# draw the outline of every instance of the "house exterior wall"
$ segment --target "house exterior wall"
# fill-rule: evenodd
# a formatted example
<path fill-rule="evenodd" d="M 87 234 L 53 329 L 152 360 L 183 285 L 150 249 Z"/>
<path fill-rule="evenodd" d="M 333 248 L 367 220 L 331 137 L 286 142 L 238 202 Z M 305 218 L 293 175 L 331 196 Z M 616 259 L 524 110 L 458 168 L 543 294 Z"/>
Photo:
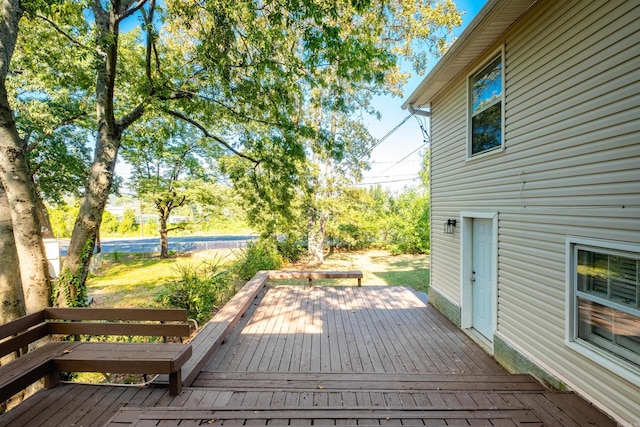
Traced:
<path fill-rule="evenodd" d="M 459 325 L 462 296 L 460 226 L 452 235 L 443 233 L 443 222 L 450 218 L 460 219 L 463 212 L 498 212 L 497 326 L 493 341 L 494 356 L 513 369 L 528 370 L 557 386 L 567 385 L 624 424 L 640 423 L 640 385 L 635 379 L 619 375 L 570 349 L 565 343 L 566 315 L 566 236 L 640 244 L 640 3 L 629 1 L 541 1 L 510 29 L 499 42 L 467 70 L 469 74 L 489 61 L 499 49 L 505 49 L 505 150 L 467 161 L 467 76 L 460 77 L 431 102 L 431 249 L 431 302 Z"/>

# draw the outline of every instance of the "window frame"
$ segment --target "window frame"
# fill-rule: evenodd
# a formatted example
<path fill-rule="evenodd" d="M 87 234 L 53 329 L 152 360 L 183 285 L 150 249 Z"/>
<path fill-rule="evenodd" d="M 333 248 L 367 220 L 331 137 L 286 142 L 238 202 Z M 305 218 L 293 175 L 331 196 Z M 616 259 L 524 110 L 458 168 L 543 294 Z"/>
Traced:
<path fill-rule="evenodd" d="M 567 347 L 636 385 L 640 385 L 640 366 L 628 361 L 617 355 L 588 341 L 578 337 L 579 325 L 579 316 L 578 297 L 584 298 L 584 292 L 578 290 L 577 269 L 577 254 L 579 249 L 592 250 L 599 253 L 624 256 L 628 257 L 630 253 L 634 257 L 640 256 L 640 245 L 636 244 L 568 236 L 566 236 L 566 269 L 566 284 L 565 343 Z M 626 313 L 628 309 L 614 302 L 593 296 L 585 299 L 615 309 L 623 308 Z"/>
<path fill-rule="evenodd" d="M 469 161 L 505 151 L 505 94 L 506 90 L 505 65 L 505 55 L 504 46 L 502 46 L 487 57 L 490 58 L 484 62 L 468 74 L 466 79 L 467 85 L 466 91 L 467 101 L 466 109 L 467 115 L 467 137 L 466 160 Z M 473 87 L 472 80 L 482 72 L 498 58 L 500 58 L 501 68 L 501 86 L 502 88 L 500 100 L 501 108 L 501 128 L 500 132 L 501 144 L 487 150 L 482 151 L 478 153 L 472 154 L 472 139 L 473 129 L 472 125 L 473 113 L 473 100 L 472 91 Z"/>

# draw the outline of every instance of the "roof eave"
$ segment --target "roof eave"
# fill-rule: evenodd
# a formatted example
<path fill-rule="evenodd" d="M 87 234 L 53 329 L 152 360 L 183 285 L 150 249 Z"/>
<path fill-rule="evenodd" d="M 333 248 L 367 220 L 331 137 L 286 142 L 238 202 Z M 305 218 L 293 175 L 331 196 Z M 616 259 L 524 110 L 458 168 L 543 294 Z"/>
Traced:
<path fill-rule="evenodd" d="M 426 105 L 465 70 L 468 66 L 481 56 L 519 19 L 535 4 L 537 0 L 489 0 L 450 48 L 403 104 L 401 108 L 406 109 L 410 106 L 418 108 Z"/>

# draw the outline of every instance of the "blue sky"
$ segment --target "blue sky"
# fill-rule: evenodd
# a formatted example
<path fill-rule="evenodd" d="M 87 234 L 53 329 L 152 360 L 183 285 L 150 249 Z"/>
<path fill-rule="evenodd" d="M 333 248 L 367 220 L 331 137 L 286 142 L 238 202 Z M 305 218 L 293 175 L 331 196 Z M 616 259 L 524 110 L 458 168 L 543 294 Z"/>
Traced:
<path fill-rule="evenodd" d="M 412 117 L 371 152 L 371 169 L 364 173 L 363 185 L 374 183 L 380 183 L 383 187 L 397 192 L 406 186 L 411 187 L 419 184 L 418 176 L 424 147 L 424 141 L 418 121 Z M 407 110 L 402 110 L 401 106 L 404 101 L 417 87 L 424 77 L 413 75 L 404 88 L 404 94 L 402 98 L 386 96 L 376 98 L 374 105 L 380 112 L 382 116 L 380 122 L 374 119 L 370 121 L 369 130 L 375 138 L 382 138 L 400 123 L 408 114 Z M 455 36 L 459 35 L 485 4 L 487 0 L 454 0 L 459 10 L 464 11 L 462 26 L 454 30 Z M 430 60 L 427 73 L 435 64 L 437 60 Z"/>

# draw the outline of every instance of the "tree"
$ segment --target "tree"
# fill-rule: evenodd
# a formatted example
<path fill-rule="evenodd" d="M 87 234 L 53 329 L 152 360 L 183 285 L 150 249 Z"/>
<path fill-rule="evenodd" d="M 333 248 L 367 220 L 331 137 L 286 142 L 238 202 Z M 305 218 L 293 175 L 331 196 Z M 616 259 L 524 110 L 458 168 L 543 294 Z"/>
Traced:
<path fill-rule="evenodd" d="M 132 167 L 130 183 L 140 199 L 150 202 L 155 208 L 159 218 L 161 245 L 160 258 L 168 258 L 168 233 L 182 226 L 168 227 L 169 219 L 173 210 L 182 206 L 198 197 L 198 187 L 206 191 L 207 186 L 202 184 L 213 179 L 211 160 L 220 156 L 220 149 L 201 136 L 199 131 L 189 124 L 171 117 L 158 116 L 148 121 L 139 123 L 133 126 L 124 143 L 123 157 Z"/>
<path fill-rule="evenodd" d="M 330 121 L 328 137 L 334 140 L 333 144 L 343 147 L 345 155 L 337 159 L 329 154 L 317 149 L 312 151 L 310 158 L 312 166 L 308 169 L 306 206 L 307 220 L 308 254 L 311 262 L 319 264 L 324 263 L 324 246 L 327 224 L 331 217 L 344 209 L 342 203 L 340 195 L 350 186 L 353 178 L 360 179 L 362 170 L 365 166 L 363 159 L 367 151 L 373 143 L 373 139 L 361 122 L 351 119 L 349 115 L 332 112 Z"/>
<path fill-rule="evenodd" d="M 336 4 L 335 11 L 338 16 L 330 15 L 327 26 L 335 25 L 337 39 L 330 42 L 342 43 L 342 49 L 362 50 L 349 61 L 350 68 L 339 62 L 328 62 L 312 72 L 323 85 L 308 85 L 304 78 L 298 86 L 301 96 L 298 107 L 292 113 L 296 122 L 308 124 L 313 131 L 299 139 L 304 143 L 304 155 L 295 160 L 298 166 L 288 165 L 289 185 L 299 184 L 298 190 L 283 191 L 279 180 L 262 180 L 262 185 L 273 185 L 271 189 L 258 188 L 259 179 L 251 181 L 244 177 L 252 172 L 248 168 L 242 173 L 231 173 L 236 185 L 247 197 L 255 213 L 264 212 L 265 216 L 261 218 L 254 214 L 256 220 L 268 224 L 278 217 L 294 217 L 291 208 L 294 197 L 303 197 L 306 216 L 309 257 L 317 263 L 322 263 L 324 237 L 328 221 L 339 207 L 334 201 L 349 181 L 358 180 L 367 159 L 373 141 L 363 124 L 363 115 L 376 113 L 371 107 L 372 96 L 379 94 L 401 94 L 401 87 L 408 76 L 399 69 L 400 60 L 410 61 L 417 72 L 423 73 L 428 53 L 441 53 L 445 46 L 449 30 L 460 23 L 460 16 L 451 2 L 425 2 L 404 1 L 391 3 L 371 2 L 367 7 L 343 14 L 345 4 Z M 256 208 L 266 202 L 271 208 Z M 361 68 L 360 60 L 366 60 L 368 65 Z M 280 219 L 281 224 L 294 222 Z M 270 134 L 263 137 L 269 141 Z M 252 192 L 250 185 L 257 188 Z"/>
<path fill-rule="evenodd" d="M 10 211 L 16 252 L 19 262 L 26 313 L 35 312 L 50 304 L 50 280 L 48 272 L 48 265 L 38 217 L 36 196 L 24 149 L 24 142 L 19 136 L 9 99 L 7 88 L 7 78 L 18 36 L 19 23 L 25 12 L 25 8 L 33 14 L 34 2 L 14 0 L 1 0 L 2 18 L 0 29 L 0 182 L 4 190 Z M 1 231 L 0 241 L 5 242 L 10 241 L 9 228 L 3 227 Z"/>
<path fill-rule="evenodd" d="M 430 248 L 429 198 L 427 190 L 406 189 L 395 198 L 388 220 L 391 224 L 393 233 L 389 242 L 393 253 L 427 253 Z"/>
<path fill-rule="evenodd" d="M 0 324 L 3 324 L 22 316 L 25 314 L 25 307 L 19 268 L 17 268 L 19 261 L 13 237 L 13 228 L 9 203 L 4 190 L 0 186 L 0 238 L 11 237 L 0 242 L 0 259 L 2 259 L 5 266 L 0 277 L 0 302 L 2 306 L 2 310 L 0 310 Z M 12 266 L 16 266 L 16 268 L 9 268 Z"/>
<path fill-rule="evenodd" d="M 452 3 L 376 2 L 306 0 L 285 2 L 270 0 L 265 2 L 208 0 L 196 3 L 186 0 L 168 0 L 159 8 L 154 0 L 89 0 L 89 10 L 81 10 L 83 2 L 70 2 L 40 19 L 58 34 L 60 50 L 88 61 L 90 66 L 72 70 L 83 77 L 68 78 L 67 85 L 87 88 L 87 72 L 94 71 L 91 99 L 96 112 L 95 151 L 67 256 L 59 281 L 61 288 L 59 305 L 83 304 L 83 288 L 106 200 L 114 180 L 114 169 L 123 136 L 129 128 L 146 114 L 166 113 L 192 124 L 201 134 L 240 158 L 254 186 L 262 180 L 279 181 L 283 190 L 301 181 L 291 165 L 305 158 L 303 141 L 313 137 L 315 130 L 301 112 L 307 105 L 309 88 L 320 87 L 331 91 L 331 102 L 337 110 L 346 108 L 350 88 L 364 85 L 373 94 L 402 80 L 397 65 L 399 55 L 411 59 L 419 68 L 423 61 L 420 54 L 410 54 L 420 39 L 430 41 L 429 46 L 440 46 L 431 29 L 454 25 L 458 17 Z M 331 155 L 340 157 L 343 148 L 328 139 L 319 139 Z M 140 18 L 142 28 L 121 33 L 120 28 L 124 21 Z M 51 72 L 70 73 L 59 65 L 52 64 Z M 286 189 L 284 201 L 295 191 Z M 408 34 L 404 29 L 416 27 L 415 33 Z M 348 80 L 349 85 L 335 84 Z"/>

